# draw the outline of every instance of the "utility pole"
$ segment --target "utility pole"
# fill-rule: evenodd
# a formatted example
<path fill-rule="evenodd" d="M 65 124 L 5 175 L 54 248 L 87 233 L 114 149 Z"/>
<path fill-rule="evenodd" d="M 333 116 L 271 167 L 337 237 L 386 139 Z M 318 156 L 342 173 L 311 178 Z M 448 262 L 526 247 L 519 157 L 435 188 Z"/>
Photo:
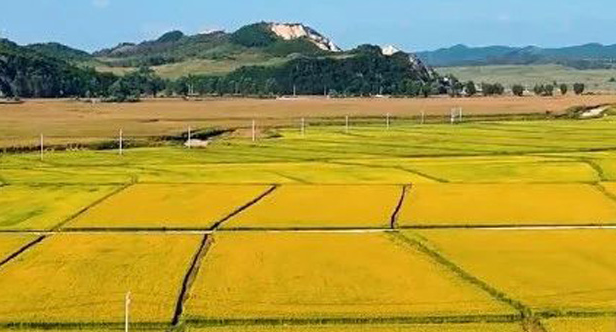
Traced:
<path fill-rule="evenodd" d="M 252 142 L 255 142 L 256 140 L 256 121 L 254 120 L 252 120 Z"/>
<path fill-rule="evenodd" d="M 189 125 L 188 130 L 188 136 L 187 143 L 188 149 L 191 149 L 192 141 L 192 129 Z"/>
<path fill-rule="evenodd" d="M 391 117 L 390 113 L 387 113 L 386 118 L 386 120 L 387 130 L 391 129 L 390 128 L 390 115 Z"/>
<path fill-rule="evenodd" d="M 296 85 L 294 85 L 293 88 L 293 96 L 296 97 L 297 96 L 297 92 Z"/>
<path fill-rule="evenodd" d="M 422 125 L 425 124 L 425 111 L 422 110 L 421 113 L 421 123 Z"/>
<path fill-rule="evenodd" d="M 463 109 L 461 106 L 459 109 L 459 122 L 462 122 L 463 120 Z"/>
<path fill-rule="evenodd" d="M 129 313 L 131 300 L 130 296 L 131 296 L 130 292 L 128 292 L 125 297 L 125 332 L 129 332 Z"/>
<path fill-rule="evenodd" d="M 40 134 L 40 160 L 42 161 L 44 158 L 44 135 L 42 134 Z"/>
<path fill-rule="evenodd" d="M 119 134 L 119 155 L 123 155 L 123 131 L 124 130 L 120 129 Z"/>
<path fill-rule="evenodd" d="M 305 135 L 305 118 L 302 118 L 301 121 L 301 136 L 304 137 Z"/>
<path fill-rule="evenodd" d="M 450 120 L 451 124 L 454 124 L 456 118 L 454 109 L 451 109 L 450 114 Z"/>

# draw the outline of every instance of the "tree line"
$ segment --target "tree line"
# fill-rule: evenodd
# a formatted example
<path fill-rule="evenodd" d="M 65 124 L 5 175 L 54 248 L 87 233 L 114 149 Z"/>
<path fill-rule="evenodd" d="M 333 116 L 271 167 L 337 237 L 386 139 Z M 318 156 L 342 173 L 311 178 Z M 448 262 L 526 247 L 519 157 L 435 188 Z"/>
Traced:
<path fill-rule="evenodd" d="M 511 86 L 511 94 L 519 97 L 524 96 L 527 92 L 531 92 L 538 96 L 554 96 L 557 90 L 562 95 L 566 95 L 572 90 L 577 95 L 581 95 L 586 91 L 586 87 L 584 83 L 575 83 L 571 85 L 565 84 L 566 83 L 558 84 L 555 82 L 552 84 L 537 84 L 532 87 L 532 91 L 522 84 L 515 84 Z M 477 84 L 472 81 L 465 82 L 467 83 L 457 82 L 452 86 L 449 94 L 453 96 L 474 96 L 476 95 L 493 96 L 503 95 L 507 92 L 505 86 L 500 83 L 485 83 Z"/>

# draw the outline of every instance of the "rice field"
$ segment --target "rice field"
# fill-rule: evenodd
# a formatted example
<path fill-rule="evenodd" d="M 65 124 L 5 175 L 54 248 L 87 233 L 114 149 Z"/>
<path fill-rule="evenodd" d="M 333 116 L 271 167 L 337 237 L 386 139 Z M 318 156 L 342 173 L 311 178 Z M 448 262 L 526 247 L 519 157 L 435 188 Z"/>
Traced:
<path fill-rule="evenodd" d="M 521 325 L 513 323 L 496 323 L 492 324 L 488 323 L 469 323 L 465 324 L 410 324 L 388 325 L 373 325 L 369 324 L 353 325 L 341 325 L 285 326 L 233 326 L 211 327 L 198 327 L 189 329 L 190 332 L 294 332 L 523 332 Z"/>
<path fill-rule="evenodd" d="M 2 267 L 0 271 L 0 324 L 19 322 L 52 324 L 71 323 L 121 323 L 125 317 L 123 313 L 125 294 L 130 291 L 133 304 L 131 313 L 133 322 L 166 323 L 171 320 L 183 276 L 199 243 L 199 236 L 129 235 L 75 235 L 56 235 L 44 240 L 38 245 Z"/>
<path fill-rule="evenodd" d="M 275 234 L 251 233 L 216 235 L 204 261 L 206 268 L 201 271 L 194 284 L 187 305 L 188 320 L 243 319 L 247 320 L 309 318 L 343 318 L 350 319 L 420 316 L 439 317 L 494 314 L 515 315 L 515 310 L 495 300 L 488 294 L 461 280 L 420 253 L 384 234 L 299 234 L 295 233 Z"/>
<path fill-rule="evenodd" d="M 407 100 L 301 100 L 291 102 L 246 100 L 190 102 L 159 100 L 130 105 L 93 105 L 64 101 L 32 101 L 20 106 L 0 106 L 0 134 L 0 147 L 26 148 L 19 153 L 0 152 L 0 331 L 123 331 L 126 292 L 131 292 L 129 330 L 149 331 L 294 332 L 398 331 L 429 332 L 610 331 L 616 312 L 616 250 L 616 129 L 613 116 L 583 121 L 557 118 L 539 120 L 537 112 L 564 110 L 563 105 L 611 100 L 609 95 L 563 98 Z M 180 141 L 169 141 L 156 135 L 179 136 L 189 125 L 197 129 L 230 128 L 230 132 L 213 138 L 206 148 L 187 149 Z M 106 141 L 106 150 L 48 147 L 43 156 L 27 150 L 35 146 L 39 130 L 49 131 L 49 143 L 78 144 Z M 145 146 L 116 150 L 116 127 L 124 127 L 126 138 L 147 141 Z M 459 101 L 468 113 L 468 121 L 451 126 L 444 115 Z M 255 142 L 248 128 L 252 117 L 258 115 Z M 429 115 L 425 125 L 416 117 L 424 107 Z M 509 111 L 517 113 L 501 121 L 491 116 Z M 384 113 L 392 112 L 391 127 L 386 128 Z M 299 118 L 307 116 L 305 132 L 300 131 Z M 351 115 L 348 129 L 343 116 Z"/>
<path fill-rule="evenodd" d="M 0 187 L 0 230 L 49 230 L 69 219 L 85 208 L 113 192 L 118 187 L 110 186 L 96 186 L 88 185 L 66 186 L 53 185 L 37 186 L 26 186 L 17 185 Z"/>
<path fill-rule="evenodd" d="M 616 203 L 595 187 L 587 184 L 419 184 L 409 192 L 409 196 L 402 207 L 398 223 L 401 227 L 410 226 L 463 226 L 480 225 L 484 226 L 513 225 L 583 225 L 614 224 L 616 220 Z"/>
<path fill-rule="evenodd" d="M 534 311 L 559 313 L 566 312 L 613 312 L 616 296 L 616 255 L 616 232 L 612 230 L 530 230 L 510 231 L 488 230 L 433 230 L 418 232 L 418 236 L 436 251 L 464 270 L 523 303 Z"/>
<path fill-rule="evenodd" d="M 138 184 L 127 188 L 123 191 L 106 201 L 94 207 L 66 226 L 70 228 L 151 228 L 197 228 L 206 229 L 211 227 L 217 222 L 223 219 L 267 190 L 267 186 L 202 185 L 189 184 Z"/>
<path fill-rule="evenodd" d="M 550 319 L 545 321 L 545 325 L 548 332 L 577 332 L 581 331 L 588 332 L 613 332 L 616 328 L 616 316 L 611 317 L 589 318 L 572 318 Z"/>
<path fill-rule="evenodd" d="M 371 185 L 283 185 L 270 195 L 259 202 L 254 206 L 232 218 L 222 227 L 226 229 L 283 229 L 320 228 L 389 228 L 391 217 L 402 194 L 403 186 Z"/>

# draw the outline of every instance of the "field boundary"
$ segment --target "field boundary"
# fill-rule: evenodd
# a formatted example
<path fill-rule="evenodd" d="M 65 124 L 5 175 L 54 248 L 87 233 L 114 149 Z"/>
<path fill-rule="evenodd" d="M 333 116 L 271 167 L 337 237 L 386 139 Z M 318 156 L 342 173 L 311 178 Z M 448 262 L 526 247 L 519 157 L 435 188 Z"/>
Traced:
<path fill-rule="evenodd" d="M 18 257 L 22 254 L 30 249 L 36 245 L 40 243 L 48 237 L 48 235 L 42 235 L 26 244 L 2 260 L 0 262 L 0 269 L 7 264 Z"/>
<path fill-rule="evenodd" d="M 571 311 L 549 310 L 537 311 L 535 315 L 542 319 L 563 318 L 599 318 L 606 317 L 610 318 L 612 317 L 616 318 L 616 307 L 614 311 Z"/>
<path fill-rule="evenodd" d="M 611 222 L 607 223 L 593 223 L 571 224 L 496 224 L 492 225 L 466 224 L 452 224 L 430 225 L 423 225 L 419 224 L 411 225 L 402 225 L 397 229 L 406 230 L 426 230 L 471 229 L 500 230 L 564 230 L 587 229 L 612 229 L 616 228 L 616 222 Z"/>
<path fill-rule="evenodd" d="M 255 198 L 245 204 L 241 206 L 231 213 L 215 223 L 210 229 L 213 230 L 217 230 L 227 221 L 239 214 L 256 204 L 271 194 L 278 189 L 281 185 L 275 184 L 268 189 L 264 192 Z"/>
<path fill-rule="evenodd" d="M 609 181 L 608 177 L 606 176 L 605 172 L 601 166 L 593 160 L 589 158 L 579 158 L 575 160 L 577 160 L 587 165 L 593 169 L 596 172 L 597 176 L 601 182 L 605 182 Z"/>
<path fill-rule="evenodd" d="M 415 174 L 434 181 L 438 183 L 450 183 L 451 181 L 447 179 L 428 174 L 424 172 L 409 168 L 400 165 L 399 169 Z"/>
<path fill-rule="evenodd" d="M 211 318 L 193 318 L 185 320 L 186 324 L 197 327 L 236 326 L 283 326 L 287 325 L 304 326 L 345 325 L 385 325 L 408 324 L 432 324 L 437 325 L 454 324 L 477 323 L 517 323 L 522 322 L 522 316 L 515 314 L 495 314 L 491 315 L 453 315 L 431 316 L 411 316 L 389 317 L 376 317 L 372 318 L 360 317 L 335 317 L 313 318 L 256 318 L 252 319 L 232 318 L 221 319 Z"/>
<path fill-rule="evenodd" d="M 171 325 L 175 327 L 179 324 L 185 308 L 185 304 L 189 297 L 192 286 L 199 272 L 203 259 L 207 253 L 212 244 L 213 240 L 212 236 L 205 234 L 195 255 L 183 280 L 176 304 L 174 314 L 171 323 Z"/>
<path fill-rule="evenodd" d="M 606 187 L 601 184 L 603 183 L 595 183 L 594 182 L 593 187 L 600 192 L 610 200 L 615 203 L 616 203 L 616 195 L 609 191 Z"/>
<path fill-rule="evenodd" d="M 437 177 L 429 174 L 402 166 L 390 165 L 392 166 L 373 164 L 367 164 L 352 162 L 348 162 L 342 159 L 335 159 L 322 162 L 335 165 L 349 166 L 353 166 L 370 168 L 381 169 L 391 169 L 398 170 L 417 175 L 426 179 L 434 181 L 438 183 L 449 183 L 450 181 L 446 179 Z M 378 157 L 376 158 L 362 158 L 362 160 L 380 159 Z M 408 159 L 401 157 L 397 157 L 395 158 Z"/>
<path fill-rule="evenodd" d="M 393 212 L 390 218 L 390 228 L 392 229 L 396 229 L 398 225 L 397 224 L 398 218 L 404 203 L 409 191 L 413 189 L 413 185 L 411 184 L 407 184 L 409 185 L 403 185 L 402 187 L 401 194 Z"/>
<path fill-rule="evenodd" d="M 516 225 L 474 226 L 470 225 L 442 226 L 401 226 L 395 229 L 388 227 L 304 227 L 283 227 L 279 228 L 257 227 L 238 227 L 219 229 L 214 230 L 210 228 L 66 228 L 59 230 L 0 230 L 0 234 L 46 235 L 63 234 L 67 235 L 74 234 L 125 234 L 129 233 L 142 234 L 175 234 L 198 235 L 211 234 L 215 232 L 227 233 L 242 232 L 295 233 L 374 233 L 379 232 L 384 233 L 402 230 L 450 230 L 461 229 L 495 231 L 553 231 L 576 230 L 616 230 L 616 224 L 611 224 L 591 225 L 583 224 L 581 225 Z"/>
<path fill-rule="evenodd" d="M 8 331 L 30 331 L 34 329 L 39 329 L 52 332 L 55 331 L 83 331 L 88 329 L 103 328 L 111 330 L 115 330 L 124 331 L 124 322 L 52 322 L 48 323 L 32 322 L 7 322 L 5 323 L 0 323 L 0 329 L 8 329 Z M 156 322 L 135 322 L 130 324 L 130 329 L 140 331 L 163 330 L 169 327 L 168 323 Z"/>

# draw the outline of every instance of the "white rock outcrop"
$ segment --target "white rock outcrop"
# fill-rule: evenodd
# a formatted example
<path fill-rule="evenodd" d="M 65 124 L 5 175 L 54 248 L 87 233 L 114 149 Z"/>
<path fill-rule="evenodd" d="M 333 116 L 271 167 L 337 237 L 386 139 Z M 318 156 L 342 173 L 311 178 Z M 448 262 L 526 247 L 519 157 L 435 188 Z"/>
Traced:
<path fill-rule="evenodd" d="M 284 40 L 292 40 L 302 38 L 306 38 L 309 40 L 322 50 L 332 52 L 342 52 L 342 50 L 329 39 L 325 37 L 311 28 L 300 24 L 271 23 L 270 28 L 272 32 Z"/>
<path fill-rule="evenodd" d="M 397 48 L 392 45 L 390 45 L 383 47 L 382 50 L 383 55 L 390 56 L 395 54 L 401 52 L 401 50 Z"/>

